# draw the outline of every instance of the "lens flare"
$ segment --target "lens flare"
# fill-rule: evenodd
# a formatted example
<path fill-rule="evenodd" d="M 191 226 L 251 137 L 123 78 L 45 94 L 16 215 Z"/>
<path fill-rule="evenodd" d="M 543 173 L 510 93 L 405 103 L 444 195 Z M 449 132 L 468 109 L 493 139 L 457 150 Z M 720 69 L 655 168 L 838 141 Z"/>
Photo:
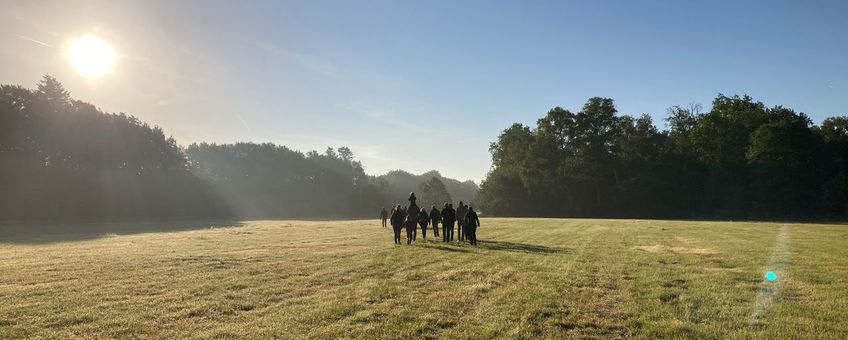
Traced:
<path fill-rule="evenodd" d="M 777 278 L 776 272 L 770 271 L 765 274 L 765 278 L 769 281 L 775 281 Z"/>

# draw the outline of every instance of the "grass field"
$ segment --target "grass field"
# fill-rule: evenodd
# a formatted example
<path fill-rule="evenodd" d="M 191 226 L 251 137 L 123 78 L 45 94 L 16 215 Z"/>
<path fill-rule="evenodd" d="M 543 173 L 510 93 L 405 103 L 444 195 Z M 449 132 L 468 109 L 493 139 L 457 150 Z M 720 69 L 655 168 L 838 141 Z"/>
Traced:
<path fill-rule="evenodd" d="M 159 225 L 55 226 L 49 235 L 31 236 L 21 228 L 7 226 L 0 241 L 0 338 L 302 338 L 486 338 L 575 337 L 598 338 L 848 338 L 848 226 L 807 224 L 555 219 L 482 219 L 479 247 L 420 240 L 412 245 L 394 246 L 390 230 L 381 228 L 378 221 L 256 221 Z M 775 282 L 764 281 L 763 274 L 772 269 L 779 275 Z M 86 232 L 72 234 L 55 231 L 82 227 Z"/>

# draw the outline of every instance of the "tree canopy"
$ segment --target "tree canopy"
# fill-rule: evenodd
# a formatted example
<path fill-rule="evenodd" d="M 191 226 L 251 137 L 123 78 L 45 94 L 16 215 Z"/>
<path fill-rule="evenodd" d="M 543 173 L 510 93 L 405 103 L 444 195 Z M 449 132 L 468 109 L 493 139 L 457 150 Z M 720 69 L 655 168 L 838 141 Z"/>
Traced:
<path fill-rule="evenodd" d="M 195 143 L 183 148 L 159 127 L 151 126 L 130 115 L 104 113 L 91 104 L 73 99 L 68 91 L 53 77 L 46 75 L 33 90 L 18 86 L 0 84 L 0 220 L 98 220 L 233 217 L 251 218 L 298 217 L 374 217 L 380 206 L 402 201 L 423 182 L 436 186 L 432 179 L 448 185 L 434 191 L 435 198 L 444 199 L 445 190 L 454 190 L 464 197 L 473 198 L 477 184 L 445 178 L 434 171 L 417 176 L 400 171 L 377 177 L 367 175 L 349 147 L 327 148 L 324 153 L 313 151 L 305 153 L 270 143 L 246 143 L 224 144 Z"/>
<path fill-rule="evenodd" d="M 670 107 L 666 121 L 668 129 L 658 129 L 649 115 L 619 115 L 612 99 L 594 97 L 576 113 L 557 106 L 537 121 L 535 127 L 514 124 L 503 131 L 490 146 L 493 166 L 480 188 L 473 182 L 446 178 L 434 170 L 417 176 L 399 169 L 380 176 L 368 176 L 352 150 L 344 146 L 305 153 L 270 143 L 192 144 L 184 149 L 159 127 L 151 126 L 130 115 L 105 113 L 88 103 L 76 100 L 55 78 L 46 75 L 34 89 L 0 84 L 0 214 L 4 220 L 61 219 L 135 219 L 205 217 L 285 217 L 374 216 L 379 207 L 404 202 L 409 192 L 416 189 L 421 203 L 427 206 L 456 200 L 473 203 L 487 215 L 679 218 L 844 218 L 848 213 L 848 117 L 831 117 L 816 126 L 807 115 L 782 106 L 769 107 L 749 97 L 717 95 L 707 113 L 697 105 Z"/>
<path fill-rule="evenodd" d="M 233 208 L 243 217 L 301 217 L 320 216 L 333 217 L 356 216 L 370 216 L 377 205 L 386 201 L 385 188 L 375 185 L 365 173 L 360 162 L 355 160 L 352 152 L 348 147 L 328 148 L 323 154 L 313 151 L 306 154 L 269 143 L 259 144 L 254 143 L 214 144 L 191 144 L 186 150 L 192 173 L 203 180 L 219 194 L 229 199 Z"/>
<path fill-rule="evenodd" d="M 638 116 L 618 115 L 612 99 L 595 97 L 589 100 L 577 113 L 558 107 L 552 109 L 533 127 L 515 124 L 503 131 L 490 148 L 493 165 L 477 196 L 478 204 L 486 214 L 509 216 L 562 216 L 684 218 L 785 218 L 844 217 L 848 211 L 846 165 L 848 153 L 848 117 L 829 117 L 818 127 L 804 114 L 782 106 L 769 107 L 747 96 L 717 95 L 710 111 L 702 114 L 700 106 L 674 106 L 668 110 L 668 130 L 659 130 L 648 115 Z"/>
<path fill-rule="evenodd" d="M 451 195 L 447 190 L 445 186 L 439 177 L 433 176 L 428 180 L 419 184 L 418 189 L 419 193 L 417 197 L 419 202 L 418 205 L 424 208 L 435 206 L 441 209 L 444 203 L 452 203 Z"/>
<path fill-rule="evenodd" d="M 0 216 L 6 220 L 60 219 L 108 219 L 131 218 L 136 219 L 211 216 L 226 216 L 232 214 L 228 206 L 200 180 L 190 173 L 187 160 L 174 139 L 167 137 L 159 127 L 152 127 L 127 114 L 105 114 L 90 104 L 72 99 L 62 85 L 52 77 L 46 75 L 34 90 L 8 85 L 0 85 L 0 189 Z"/>

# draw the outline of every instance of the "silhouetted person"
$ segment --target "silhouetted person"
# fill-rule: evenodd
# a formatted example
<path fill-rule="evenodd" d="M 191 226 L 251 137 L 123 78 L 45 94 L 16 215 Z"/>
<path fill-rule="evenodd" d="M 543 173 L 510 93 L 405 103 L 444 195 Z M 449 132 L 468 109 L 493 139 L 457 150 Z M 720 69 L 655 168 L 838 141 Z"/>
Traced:
<path fill-rule="evenodd" d="M 464 225 L 466 229 L 466 236 L 470 243 L 475 246 L 477 245 L 477 240 L 476 231 L 480 224 L 478 216 L 471 206 L 469 206 L 465 218 Z"/>
<path fill-rule="evenodd" d="M 438 210 L 434 204 L 432 208 L 429 213 L 430 221 L 434 229 L 434 233 L 435 237 L 439 237 L 439 226 L 438 226 L 441 221 L 441 214 L 439 208 Z"/>
<path fill-rule="evenodd" d="M 415 221 L 410 218 L 412 217 L 407 217 L 407 218 L 403 225 L 407 232 L 407 244 L 409 245 L 413 241 L 415 233 L 417 229 L 417 226 Z"/>
<path fill-rule="evenodd" d="M 429 216 L 426 211 L 426 209 L 422 209 L 420 213 L 419 212 L 418 225 L 420 226 L 422 233 L 422 238 L 426 240 L 426 235 L 427 227 L 429 223 Z"/>
<path fill-rule="evenodd" d="M 465 216 L 468 210 L 467 206 L 464 205 L 460 200 L 459 205 L 456 209 L 456 218 L 458 226 L 457 230 L 458 234 L 458 241 L 464 241 L 465 237 L 465 233 L 466 231 L 464 225 L 465 220 Z"/>
<path fill-rule="evenodd" d="M 389 215 L 388 214 L 387 210 L 383 207 L 380 213 L 380 217 L 382 222 L 382 227 L 387 227 L 387 220 Z"/>
<path fill-rule="evenodd" d="M 443 242 L 449 242 L 453 241 L 453 230 L 456 216 L 451 204 L 445 203 L 445 208 L 441 212 L 441 216 L 443 227 Z"/>
<path fill-rule="evenodd" d="M 416 205 L 416 201 L 417 199 L 414 193 L 415 192 L 411 192 L 409 197 L 408 200 L 410 202 L 410 206 L 415 205 Z"/>
<path fill-rule="evenodd" d="M 412 204 L 407 208 L 406 212 L 406 216 L 409 217 L 417 226 L 418 218 L 419 220 L 420 209 L 417 205 L 413 204 Z M 413 240 L 418 237 L 417 236 L 417 227 L 416 229 L 413 233 Z"/>
<path fill-rule="evenodd" d="M 391 217 L 390 221 L 393 229 L 394 235 L 394 240 L 395 244 L 401 244 L 401 228 L 403 228 L 404 218 L 405 217 L 401 210 L 399 204 L 394 210 L 394 212 Z"/>

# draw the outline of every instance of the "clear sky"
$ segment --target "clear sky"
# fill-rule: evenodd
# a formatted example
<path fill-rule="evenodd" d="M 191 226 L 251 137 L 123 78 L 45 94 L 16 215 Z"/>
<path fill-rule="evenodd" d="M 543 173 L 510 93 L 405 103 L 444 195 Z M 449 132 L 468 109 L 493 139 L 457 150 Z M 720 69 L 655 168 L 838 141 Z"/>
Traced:
<path fill-rule="evenodd" d="M 193 142 L 269 141 L 304 151 L 349 145 L 371 175 L 401 168 L 416 173 L 434 169 L 455 178 L 481 180 L 491 166 L 487 146 L 512 122 L 532 124 L 552 107 L 561 106 L 576 112 L 590 96 L 614 97 L 622 114 L 650 113 L 661 128 L 667 106 L 700 102 L 706 108 L 717 93 L 750 95 L 770 106 L 781 104 L 809 114 L 817 122 L 828 116 L 848 114 L 848 2 L 844 1 L 402 1 L 109 1 L 1 1 L 0 9 L 0 82 L 33 86 L 45 72 L 54 75 L 79 99 L 91 102 L 110 112 L 125 112 L 162 127 L 184 145 Z M 106 40 L 117 54 L 113 70 L 99 78 L 86 78 L 74 70 L 63 55 L 69 40 L 91 34 Z"/>

